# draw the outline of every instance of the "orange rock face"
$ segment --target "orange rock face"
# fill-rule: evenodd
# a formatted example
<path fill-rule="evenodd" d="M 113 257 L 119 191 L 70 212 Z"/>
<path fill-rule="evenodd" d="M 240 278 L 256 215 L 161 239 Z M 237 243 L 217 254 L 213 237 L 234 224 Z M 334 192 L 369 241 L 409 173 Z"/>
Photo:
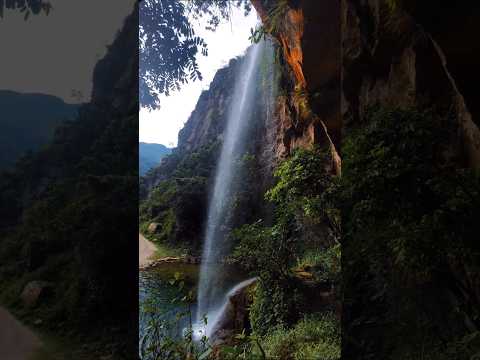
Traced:
<path fill-rule="evenodd" d="M 290 65 L 295 76 L 297 86 L 301 88 L 305 88 L 307 84 L 303 72 L 303 53 L 301 43 L 303 35 L 304 18 L 302 9 L 290 9 L 286 14 L 282 28 L 282 32 L 278 35 L 283 49 L 285 59 Z"/>
<path fill-rule="evenodd" d="M 341 162 L 339 148 L 342 124 L 340 107 L 341 103 L 340 81 L 341 77 L 340 38 L 340 3 L 335 0 L 323 1 L 297 1 L 294 7 L 291 3 L 280 17 L 275 19 L 275 29 L 273 35 L 277 40 L 282 50 L 282 54 L 288 68 L 284 75 L 290 78 L 288 82 L 292 84 L 288 95 L 277 100 L 277 139 L 275 153 L 279 159 L 284 157 L 297 148 L 308 148 L 316 144 L 329 146 L 335 160 L 331 167 L 335 173 L 340 174 L 341 170 Z M 269 25 L 269 13 L 273 10 L 265 8 L 263 0 L 253 0 L 252 2 L 264 24 Z"/>

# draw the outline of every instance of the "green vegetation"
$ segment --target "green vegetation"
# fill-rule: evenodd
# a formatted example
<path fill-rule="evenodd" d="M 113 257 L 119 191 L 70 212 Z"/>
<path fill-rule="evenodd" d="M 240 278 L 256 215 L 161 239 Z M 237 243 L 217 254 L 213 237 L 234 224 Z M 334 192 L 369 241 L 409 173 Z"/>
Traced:
<path fill-rule="evenodd" d="M 50 183 L 36 199 L 28 199 L 19 223 L 13 228 L 3 228 L 0 252 L 0 302 L 10 308 L 25 321 L 42 320 L 41 327 L 48 331 L 77 337 L 88 329 L 90 336 L 109 342 L 100 329 L 123 326 L 129 323 L 132 309 L 136 303 L 133 295 L 126 295 L 125 281 L 136 282 L 132 275 L 136 262 L 130 257 L 136 246 L 131 241 L 137 234 L 135 223 L 130 220 L 137 215 L 136 203 L 130 200 L 137 195 L 137 176 L 135 172 L 128 176 L 104 174 L 90 175 L 88 169 L 75 177 L 58 179 Z M 54 283 L 52 292 L 33 309 L 25 309 L 20 300 L 20 294 L 27 283 L 38 280 Z M 49 166 L 48 160 L 61 157 L 66 153 L 58 152 L 56 146 L 52 146 L 32 158 L 25 171 L 31 171 L 36 165 L 42 171 Z M 15 174 L 33 188 L 41 176 L 31 177 L 18 170 Z M 129 167 L 127 159 L 129 155 L 117 152 L 111 156 L 117 156 Z M 108 150 L 96 142 L 99 151 L 106 155 Z M 123 328 L 124 334 L 116 333 L 117 337 L 128 336 L 128 329 Z M 116 139 L 126 139 L 127 134 L 119 132 Z M 20 191 L 16 196 L 17 201 L 23 198 Z M 46 159 L 47 163 L 39 164 L 39 158 Z M 137 139 L 132 136 L 132 148 Z M 70 143 L 64 138 L 62 145 Z M 80 126 L 89 126 L 86 121 Z M 92 161 L 92 166 L 99 165 Z M 73 128 L 72 135 L 77 131 Z"/>
<path fill-rule="evenodd" d="M 390 10 L 390 11 L 394 11 L 395 10 L 400 6 L 401 2 L 401 0 L 386 0 L 386 3 Z"/>
<path fill-rule="evenodd" d="M 140 232 L 160 247 L 174 249 L 183 249 L 190 253 L 198 253 L 202 243 L 206 218 L 209 191 L 212 185 L 214 172 L 221 143 L 220 141 L 213 141 L 193 151 L 182 153 L 175 152 L 165 158 L 162 164 L 146 177 L 154 177 L 155 173 L 162 174 L 162 179 L 150 189 L 145 191 L 149 194 L 140 201 L 139 212 Z M 251 210 L 257 202 L 258 185 L 253 181 L 245 181 L 245 177 L 239 176 L 233 185 L 234 191 L 230 200 L 232 205 L 232 219 L 236 222 L 230 227 L 247 219 L 251 219 L 256 213 Z M 247 179 L 254 179 L 253 175 L 257 169 L 257 158 L 247 152 L 235 159 L 236 173 L 241 174 L 248 174 Z M 152 233 L 148 228 L 153 223 L 158 225 Z"/>
<path fill-rule="evenodd" d="M 329 283 L 338 283 L 340 271 L 340 247 L 337 241 L 339 234 L 339 212 L 333 208 L 331 196 L 336 180 L 328 171 L 331 165 L 328 153 L 324 150 L 315 148 L 311 150 L 298 150 L 278 167 L 275 173 L 278 182 L 266 193 L 265 198 L 275 205 L 275 220 L 271 226 L 267 226 L 261 221 L 251 224 L 244 225 L 234 231 L 233 236 L 239 241 L 233 256 L 240 264 L 259 278 L 250 312 L 251 323 L 254 334 L 264 336 L 273 343 L 282 342 L 283 337 L 293 339 L 298 335 L 298 353 L 295 347 L 284 344 L 295 358 L 301 359 L 316 353 L 329 354 L 326 358 L 339 358 L 339 341 L 324 346 L 316 339 L 302 347 L 301 333 L 304 323 L 298 322 L 306 311 L 302 284 L 293 271 L 295 267 L 302 267 L 306 271 L 312 271 L 316 284 Z M 282 354 L 274 353 L 281 358 Z"/>
<path fill-rule="evenodd" d="M 185 254 L 189 252 L 187 251 L 189 250 L 180 248 L 165 246 L 167 245 L 159 244 L 158 242 L 154 245 L 156 245 L 156 249 L 154 255 L 153 254 L 153 259 L 159 259 L 167 257 L 177 257 Z"/>
<path fill-rule="evenodd" d="M 219 154 L 221 143 L 219 140 L 215 140 L 208 143 L 196 150 L 190 153 L 186 153 L 180 160 L 173 174 L 174 177 L 183 178 L 193 177 L 197 176 L 201 177 L 208 178 L 216 166 L 216 161 Z"/>
<path fill-rule="evenodd" d="M 195 297 L 194 291 L 189 287 L 188 280 L 184 274 L 176 271 L 168 281 L 168 288 L 162 288 L 163 296 L 166 291 L 171 293 L 170 297 L 174 299 L 169 302 L 169 306 L 163 306 L 159 312 L 155 298 L 144 300 L 140 305 L 141 309 L 143 332 L 142 337 L 140 340 L 139 348 L 142 359 L 148 360 L 173 359 L 198 359 L 210 349 L 205 338 L 198 342 L 193 339 L 192 307 Z M 174 311 L 173 316 L 168 314 Z"/>
<path fill-rule="evenodd" d="M 166 166 L 171 172 L 150 191 L 147 198 L 141 201 L 139 210 L 140 222 L 140 231 L 161 248 L 179 249 L 184 248 L 191 252 L 199 251 L 202 233 L 202 228 L 207 208 L 208 180 L 210 175 L 213 171 L 219 148 L 219 142 L 213 142 L 191 153 L 181 154 L 175 153 L 167 156 L 161 166 L 154 171 L 163 172 Z M 153 233 L 148 228 L 151 223 L 157 223 L 157 227 Z"/>
<path fill-rule="evenodd" d="M 293 217 L 297 222 L 314 226 L 323 222 L 327 223 L 332 238 L 338 238 L 339 232 L 340 216 L 332 201 L 331 196 L 335 188 L 336 180 L 331 172 L 331 159 L 328 150 L 314 148 L 310 150 L 299 149 L 288 159 L 281 164 L 275 172 L 275 176 L 278 180 L 275 186 L 266 193 L 266 199 L 276 204 L 277 216 L 280 222 L 286 222 Z"/>
<path fill-rule="evenodd" d="M 315 359 L 330 360 L 340 359 L 340 324 L 334 313 L 328 311 L 304 316 L 293 327 L 277 326 L 263 336 L 243 332 L 236 335 L 228 343 L 217 346 L 209 343 L 208 338 L 204 337 L 199 341 L 193 341 L 192 314 L 191 304 L 194 300 L 193 293 L 185 290 L 185 282 L 181 274 L 177 273 L 170 283 L 177 293 L 174 302 L 177 307 L 176 317 L 168 319 L 163 318 L 154 307 L 144 304 L 144 314 L 150 313 L 146 333 L 140 342 L 141 352 L 144 359 L 194 359 L 198 360 L 215 359 L 243 359 L 248 360 L 289 359 L 308 360 Z M 179 332 L 179 328 L 184 330 Z"/>
<path fill-rule="evenodd" d="M 329 171 L 331 165 L 329 152 L 318 149 L 307 150 L 299 149 L 291 157 L 280 164 L 275 173 L 277 180 L 276 185 L 266 192 L 265 197 L 268 201 L 274 204 L 276 216 L 272 226 L 265 226 L 262 221 L 245 225 L 235 230 L 233 236 L 240 241 L 234 256 L 249 270 L 264 269 L 269 273 L 275 273 L 276 278 L 288 276 L 290 270 L 297 260 L 305 256 L 321 256 L 314 250 L 319 248 L 328 249 L 333 246 L 339 251 L 338 240 L 340 233 L 340 220 L 339 211 L 335 207 L 333 196 L 338 181 Z"/>
<path fill-rule="evenodd" d="M 280 327 L 286 328 L 292 325 L 299 319 L 302 308 L 303 299 L 298 289 L 294 279 L 291 277 L 283 280 L 269 279 L 262 279 L 257 286 L 253 299 L 253 303 L 250 309 L 250 319 L 252 328 L 255 334 L 261 335 L 265 335 L 273 329 Z"/>
<path fill-rule="evenodd" d="M 64 123 L 57 128 L 51 142 L 39 151 L 21 159 L 14 168 L 0 176 L 0 302 L 26 323 L 35 323 L 40 330 L 86 344 L 102 342 L 102 355 L 116 353 L 119 357 L 132 352 L 136 347 L 135 331 L 130 325 L 136 320 L 137 296 L 137 279 L 138 259 L 131 256 L 139 250 L 135 240 L 138 235 L 138 207 L 136 201 L 138 195 L 138 134 L 135 130 L 138 126 L 138 104 L 134 95 L 135 87 L 125 89 L 117 84 L 119 74 L 125 74 L 125 84 L 135 83 L 136 65 L 125 61 L 129 51 L 129 43 L 136 46 L 137 36 L 136 15 L 132 14 L 127 20 L 104 59 L 100 60 L 94 72 L 92 103 L 81 106 L 76 121 Z M 32 307 L 25 306 L 20 296 L 25 286 L 32 281 L 48 282 L 50 286 Z"/>
<path fill-rule="evenodd" d="M 198 359 L 219 358 L 266 359 L 337 359 L 341 357 L 360 359 L 476 359 L 480 354 L 480 319 L 479 270 L 480 256 L 478 210 L 480 203 L 480 172 L 464 168 L 463 140 L 458 138 L 457 120 L 431 110 L 374 108 L 362 115 L 363 122 L 354 129 L 348 128 L 341 148 L 343 163 L 341 178 L 332 177 L 331 160 L 326 149 L 298 150 L 279 166 L 275 174 L 277 182 L 264 196 L 274 210 L 274 217 L 263 220 L 241 221 L 232 233 L 237 243 L 232 259 L 259 278 L 250 310 L 251 333 L 238 334 L 233 344 L 215 349 L 192 350 L 191 335 L 187 333 L 185 341 L 171 341 L 164 350 L 171 351 L 178 356 Z M 162 242 L 174 241 L 179 222 L 174 207 L 185 185 L 172 178 L 166 180 L 145 204 L 145 220 L 155 219 L 163 225 L 157 234 Z M 387 0 L 377 9 L 375 28 L 392 33 L 399 42 L 412 35 L 412 31 L 395 17 L 403 7 L 403 1 Z M 267 2 L 267 16 L 262 27 L 252 31 L 251 39 L 256 42 L 267 34 L 275 34 L 282 30 L 282 23 L 289 1 Z M 308 93 L 296 87 L 288 96 L 300 114 L 308 111 Z M 307 307 L 311 288 L 332 297 L 319 312 Z M 191 185 L 195 176 L 202 177 L 207 189 L 209 175 L 189 171 L 199 159 L 191 158 L 182 177 Z M 340 323 L 332 309 L 342 294 L 344 308 L 342 333 L 344 353 L 340 354 Z M 360 22 L 368 18 L 358 8 Z M 188 71 L 196 73 L 196 66 L 189 66 Z M 381 43 L 381 54 L 389 53 Z"/>
<path fill-rule="evenodd" d="M 335 245 L 330 247 L 324 251 L 313 250 L 307 250 L 297 262 L 296 268 L 303 271 L 311 272 L 316 281 L 322 281 L 327 282 L 340 283 L 341 277 L 341 243 L 336 243 Z"/>
<path fill-rule="evenodd" d="M 479 337 L 475 327 L 479 317 L 476 291 L 478 283 L 479 231 L 477 217 L 480 200 L 480 175 L 473 170 L 460 169 L 457 150 L 452 139 L 455 133 L 454 119 L 440 117 L 432 111 L 425 111 L 375 108 L 368 112 L 366 126 L 349 131 L 343 147 L 343 177 L 337 178 L 330 174 L 331 160 L 328 152 L 322 149 L 299 150 L 279 165 L 275 174 L 277 182 L 264 196 L 275 207 L 275 217 L 269 222 L 261 220 L 237 227 L 231 235 L 238 241 L 232 258 L 260 279 L 252 295 L 253 301 L 249 312 L 252 333 L 239 334 L 232 345 L 221 347 L 217 350 L 225 358 L 261 359 L 265 358 L 320 359 L 340 359 L 340 324 L 333 311 L 337 305 L 331 301 L 315 311 L 307 306 L 312 299 L 308 285 L 317 293 L 326 291 L 338 298 L 343 290 L 345 310 L 343 316 L 344 356 L 376 357 L 392 359 L 466 359 L 478 354 Z M 197 357 L 210 358 L 215 354 L 208 349 Z M 307 286 L 300 274 L 309 275 Z M 340 246 L 340 229 L 342 225 L 342 242 Z"/>
<path fill-rule="evenodd" d="M 255 43 L 258 43 L 261 39 L 266 37 L 266 35 L 277 35 L 282 29 L 282 23 L 284 20 L 286 12 L 289 10 L 289 0 L 278 0 L 268 9 L 268 13 L 266 18 L 262 24 L 251 30 L 250 40 Z"/>
<path fill-rule="evenodd" d="M 210 359 L 219 356 L 223 359 L 269 359 L 273 358 L 312 359 L 340 359 L 339 321 L 333 313 L 334 303 L 329 303 L 319 310 L 306 305 L 305 296 L 310 293 L 317 297 L 319 289 L 339 287 L 340 271 L 339 218 L 338 211 L 333 206 L 332 195 L 338 181 L 328 172 L 331 166 L 330 155 L 326 150 L 314 148 L 310 150 L 298 150 L 280 165 L 275 174 L 277 182 L 264 196 L 275 208 L 275 217 L 271 224 L 261 220 L 237 227 L 232 233 L 237 245 L 233 253 L 233 260 L 260 279 L 252 294 L 252 303 L 249 313 L 252 332 L 237 333 L 232 342 L 212 349 L 205 338 L 200 346 L 194 344 L 188 331 L 180 337 L 158 332 L 152 334 L 158 343 L 151 349 L 160 357 L 172 353 L 172 359 L 188 355 L 193 359 Z M 151 199 L 156 199 L 157 205 L 168 202 L 177 190 L 167 181 L 152 192 Z M 191 315 L 188 310 L 179 314 L 180 318 L 169 324 L 161 322 L 151 328 L 174 329 L 184 318 L 189 319 Z M 239 166 L 250 171 L 256 171 L 255 158 L 248 154 L 239 159 Z M 306 285 L 295 273 L 299 269 L 312 274 L 313 283 Z M 140 214 L 147 214 L 146 207 Z M 150 199 L 146 203 L 152 208 Z"/>
<path fill-rule="evenodd" d="M 421 358 L 428 359 L 465 359 L 476 353 L 466 345 L 452 357 L 449 347 L 451 343 L 460 344 L 472 331 L 465 324 L 478 322 L 478 307 L 471 305 L 479 300 L 475 293 L 475 274 L 479 274 L 478 209 L 480 202 L 480 176 L 475 171 L 462 169 L 457 157 L 458 151 L 452 138 L 456 133 L 453 119 L 439 117 L 430 111 L 387 109 L 372 109 L 367 115 L 367 125 L 350 133 L 343 149 L 343 173 L 338 199 L 343 221 L 343 254 L 346 264 L 343 269 L 345 296 L 345 338 L 355 342 L 346 341 L 346 348 L 356 354 L 383 356 L 388 353 L 391 359 Z"/>
<path fill-rule="evenodd" d="M 275 330 L 260 340 L 266 355 L 267 359 L 283 359 L 306 360 L 318 359 L 327 360 L 335 360 L 341 358 L 341 344 L 340 323 L 334 314 L 327 312 L 320 315 L 313 315 L 307 316 L 298 322 L 295 326 L 290 329 L 279 328 Z"/>

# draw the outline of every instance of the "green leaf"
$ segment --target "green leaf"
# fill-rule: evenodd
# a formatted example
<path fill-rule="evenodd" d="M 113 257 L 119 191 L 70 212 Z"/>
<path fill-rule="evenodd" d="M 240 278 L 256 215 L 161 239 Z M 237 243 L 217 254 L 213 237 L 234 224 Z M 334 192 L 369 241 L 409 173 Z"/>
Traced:
<path fill-rule="evenodd" d="M 208 349 L 203 353 L 202 353 L 198 359 L 200 360 L 204 360 L 208 358 L 212 352 L 213 350 L 210 348 Z"/>

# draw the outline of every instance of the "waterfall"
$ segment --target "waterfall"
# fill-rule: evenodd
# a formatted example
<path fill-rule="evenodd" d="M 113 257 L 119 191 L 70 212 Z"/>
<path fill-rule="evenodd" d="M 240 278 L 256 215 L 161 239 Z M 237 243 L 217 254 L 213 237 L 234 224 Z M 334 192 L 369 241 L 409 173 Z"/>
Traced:
<path fill-rule="evenodd" d="M 232 311 L 232 306 L 233 306 L 230 302 L 230 298 L 236 295 L 240 291 L 242 291 L 249 286 L 257 281 L 257 278 L 250 278 L 239 283 L 232 288 L 226 293 L 225 298 L 222 305 L 212 310 L 208 314 L 208 321 L 207 325 L 197 322 L 192 329 L 194 338 L 197 340 L 201 339 L 203 335 L 207 335 L 209 338 L 214 335 L 217 330 L 221 329 L 226 319 L 228 322 L 228 313 Z"/>
<path fill-rule="evenodd" d="M 204 241 L 198 291 L 198 300 L 197 321 L 201 321 L 202 317 L 215 314 L 221 305 L 225 294 L 219 294 L 219 287 L 223 274 L 221 262 L 229 249 L 228 238 L 224 232 L 223 226 L 227 221 L 231 206 L 229 200 L 232 194 L 233 183 L 235 179 L 235 162 L 238 156 L 244 152 L 248 134 L 248 130 L 252 117 L 252 104 L 255 99 L 257 85 L 256 80 L 264 42 L 252 46 L 247 53 L 236 76 L 236 82 L 233 94 L 233 100 L 230 107 L 224 132 L 222 148 L 216 171 L 213 191 L 209 205 L 206 231 Z"/>

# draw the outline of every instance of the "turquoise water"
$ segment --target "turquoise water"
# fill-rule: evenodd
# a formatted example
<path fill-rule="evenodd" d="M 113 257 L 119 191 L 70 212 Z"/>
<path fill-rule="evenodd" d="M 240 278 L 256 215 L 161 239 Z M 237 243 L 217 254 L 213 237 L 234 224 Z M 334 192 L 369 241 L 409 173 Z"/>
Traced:
<path fill-rule="evenodd" d="M 170 329 L 169 334 L 173 336 L 179 336 L 180 329 L 188 325 L 187 317 L 177 320 L 176 315 L 180 312 L 188 311 L 188 308 L 195 309 L 197 304 L 189 304 L 181 299 L 190 291 L 195 291 L 198 275 L 198 266 L 189 264 L 163 264 L 153 269 L 139 271 L 139 298 L 140 312 L 139 316 L 140 334 L 140 340 L 147 334 L 149 326 L 154 322 L 158 323 L 166 321 L 178 322 L 178 329 Z M 183 289 L 180 289 L 180 282 L 183 282 Z"/>
<path fill-rule="evenodd" d="M 195 316 L 197 309 L 197 302 L 187 303 L 181 300 L 189 291 L 193 292 L 193 300 L 197 298 L 196 294 L 200 265 L 177 263 L 164 263 L 152 269 L 140 270 L 139 279 L 139 338 L 140 348 L 146 349 L 149 345 L 149 339 L 163 337 L 178 337 L 182 335 L 185 329 L 198 322 Z M 222 293 L 225 293 L 241 281 L 247 278 L 246 274 L 233 267 L 226 266 L 225 271 L 225 281 L 219 285 L 222 289 Z M 179 289 L 179 284 L 183 282 L 183 290 Z M 149 356 L 143 356 L 145 360 Z"/>

